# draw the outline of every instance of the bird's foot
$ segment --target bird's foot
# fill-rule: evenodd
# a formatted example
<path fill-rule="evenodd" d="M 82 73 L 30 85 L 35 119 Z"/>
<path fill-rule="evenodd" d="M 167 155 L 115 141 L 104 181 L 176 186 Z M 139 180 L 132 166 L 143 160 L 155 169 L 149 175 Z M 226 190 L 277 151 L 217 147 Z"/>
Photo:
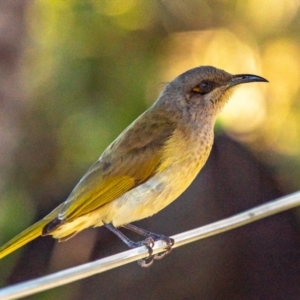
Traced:
<path fill-rule="evenodd" d="M 143 267 L 148 267 L 152 265 L 155 260 L 159 260 L 161 259 L 171 252 L 172 248 L 174 244 L 174 239 L 173 239 L 161 234 L 157 234 L 140 228 L 136 226 L 131 224 L 123 225 L 123 227 L 138 234 L 142 235 L 147 238 L 142 241 L 135 242 L 131 240 L 127 237 L 120 231 L 111 224 L 104 224 L 104 226 L 115 234 L 125 243 L 126 243 L 128 247 L 133 248 L 144 246 L 148 249 L 148 257 L 138 261 L 139 265 Z M 165 242 L 167 246 L 164 252 L 153 255 L 153 249 L 155 242 L 161 240 Z"/>
<path fill-rule="evenodd" d="M 146 258 L 139 260 L 138 263 L 141 267 L 149 267 L 153 264 L 154 260 L 159 260 L 163 258 L 168 254 L 170 253 L 174 244 L 174 239 L 168 237 L 164 235 L 151 233 L 143 242 L 146 247 L 148 250 L 149 256 Z M 162 240 L 167 244 L 166 251 L 153 255 L 152 254 L 155 241 Z"/>
<path fill-rule="evenodd" d="M 147 237 L 143 242 L 142 240 L 142 243 L 148 250 L 149 257 L 148 258 L 152 257 L 153 249 L 153 248 L 155 244 L 155 240 L 151 237 Z"/>

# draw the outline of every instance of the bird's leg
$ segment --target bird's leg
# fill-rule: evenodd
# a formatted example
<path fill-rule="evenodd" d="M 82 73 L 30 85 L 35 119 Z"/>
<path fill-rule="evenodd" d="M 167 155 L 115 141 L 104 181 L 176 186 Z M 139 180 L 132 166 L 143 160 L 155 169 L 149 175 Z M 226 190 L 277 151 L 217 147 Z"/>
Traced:
<path fill-rule="evenodd" d="M 136 242 L 135 242 L 131 240 L 115 227 L 111 224 L 104 224 L 104 226 L 116 235 L 130 248 L 134 248 L 144 246 L 148 249 L 149 257 L 151 257 L 153 252 L 152 248 L 154 245 L 154 241 L 152 238 L 148 238 L 142 241 Z"/>
<path fill-rule="evenodd" d="M 131 224 L 125 224 L 127 225 L 123 225 L 123 227 L 138 234 L 145 236 L 148 240 L 150 238 L 154 242 L 159 240 L 163 240 L 167 245 L 166 251 L 162 254 L 158 254 L 153 257 L 153 259 L 157 260 L 161 259 L 166 255 L 170 253 L 174 244 L 174 239 L 173 239 L 161 234 L 157 234 L 143 229 Z"/>
<path fill-rule="evenodd" d="M 168 253 L 171 252 L 172 248 L 172 247 L 174 244 L 174 239 L 173 239 L 162 234 L 159 234 L 151 232 L 136 226 L 131 224 L 125 224 L 127 225 L 123 225 L 123 227 L 140 235 L 151 238 L 154 242 L 161 240 L 163 240 L 167 245 L 167 249 Z"/>
<path fill-rule="evenodd" d="M 144 246 L 148 249 L 149 257 L 145 259 L 140 260 L 138 262 L 141 267 L 148 267 L 152 265 L 154 260 L 158 260 L 163 258 L 167 254 L 171 252 L 173 244 L 174 244 L 174 240 L 164 235 L 151 232 L 148 231 L 131 224 L 123 225 L 123 227 L 138 234 L 145 236 L 146 238 L 145 240 L 137 242 L 131 240 L 115 227 L 111 224 L 104 224 L 104 226 L 120 238 L 128 247 L 133 248 Z M 154 242 L 160 240 L 166 241 L 167 246 L 167 250 L 162 254 L 157 254 L 153 256 L 152 254 L 153 250 Z M 149 263 L 146 261 L 150 259 Z"/>

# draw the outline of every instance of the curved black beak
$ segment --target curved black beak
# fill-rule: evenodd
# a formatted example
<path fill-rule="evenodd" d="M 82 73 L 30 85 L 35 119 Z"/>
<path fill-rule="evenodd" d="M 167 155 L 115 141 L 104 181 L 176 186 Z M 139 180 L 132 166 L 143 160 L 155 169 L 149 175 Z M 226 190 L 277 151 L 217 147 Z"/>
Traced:
<path fill-rule="evenodd" d="M 248 74 L 239 74 L 237 75 L 233 75 L 231 81 L 230 79 L 229 86 L 231 87 L 239 84 L 253 82 L 268 82 L 268 80 L 262 77 L 256 75 Z"/>

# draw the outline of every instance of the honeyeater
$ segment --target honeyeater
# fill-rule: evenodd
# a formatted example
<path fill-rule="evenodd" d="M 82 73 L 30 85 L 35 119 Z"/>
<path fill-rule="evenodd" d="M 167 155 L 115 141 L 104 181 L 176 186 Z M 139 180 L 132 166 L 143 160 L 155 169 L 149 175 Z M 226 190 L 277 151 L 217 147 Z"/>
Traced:
<path fill-rule="evenodd" d="M 154 215 L 167 206 L 186 190 L 205 163 L 212 148 L 214 135 L 213 130 L 216 117 L 227 101 L 237 85 L 252 82 L 267 82 L 267 80 L 259 76 L 247 74 L 232 75 L 224 71 L 211 66 L 200 66 L 187 71 L 167 84 L 154 104 L 143 113 L 116 138 L 107 148 L 100 157 L 87 171 L 66 200 L 41 220 L 31 226 L 0 248 L 0 259 L 39 236 L 50 235 L 61 241 L 65 240 L 75 235 L 82 230 L 89 227 L 105 226 L 116 234 L 130 247 L 136 247 L 144 244 L 150 251 L 154 241 L 161 239 L 167 243 L 167 248 L 171 248 L 173 241 L 164 235 L 153 233 L 139 228 L 129 223 Z M 117 229 L 121 226 L 146 236 L 142 242 L 133 242 Z"/>

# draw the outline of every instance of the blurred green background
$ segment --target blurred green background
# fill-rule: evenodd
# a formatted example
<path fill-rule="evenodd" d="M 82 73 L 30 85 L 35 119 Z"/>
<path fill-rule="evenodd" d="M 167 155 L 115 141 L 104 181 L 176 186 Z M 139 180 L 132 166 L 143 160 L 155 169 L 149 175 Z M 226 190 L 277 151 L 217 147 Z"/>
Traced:
<path fill-rule="evenodd" d="M 1 152 L 0 245 L 34 221 L 37 215 L 43 215 L 56 206 L 62 194 L 67 196 L 75 184 L 111 141 L 156 99 L 166 82 L 190 68 L 201 65 L 212 65 L 232 73 L 251 73 L 263 76 L 269 80 L 270 84 L 250 84 L 237 91 L 218 119 L 216 129 L 224 131 L 233 138 L 247 146 L 262 161 L 270 165 L 280 184 L 291 191 L 299 189 L 300 171 L 300 21 L 299 0 L 259 0 L 212 1 L 196 0 L 137 0 L 65 1 L 51 0 L 28 1 L 0 1 L 0 40 L 7 48 L 0 47 L 5 55 L 0 65 L 1 115 L 0 124 Z M 16 256 L 13 255 L 4 262 L 4 275 L 8 273 Z"/>

